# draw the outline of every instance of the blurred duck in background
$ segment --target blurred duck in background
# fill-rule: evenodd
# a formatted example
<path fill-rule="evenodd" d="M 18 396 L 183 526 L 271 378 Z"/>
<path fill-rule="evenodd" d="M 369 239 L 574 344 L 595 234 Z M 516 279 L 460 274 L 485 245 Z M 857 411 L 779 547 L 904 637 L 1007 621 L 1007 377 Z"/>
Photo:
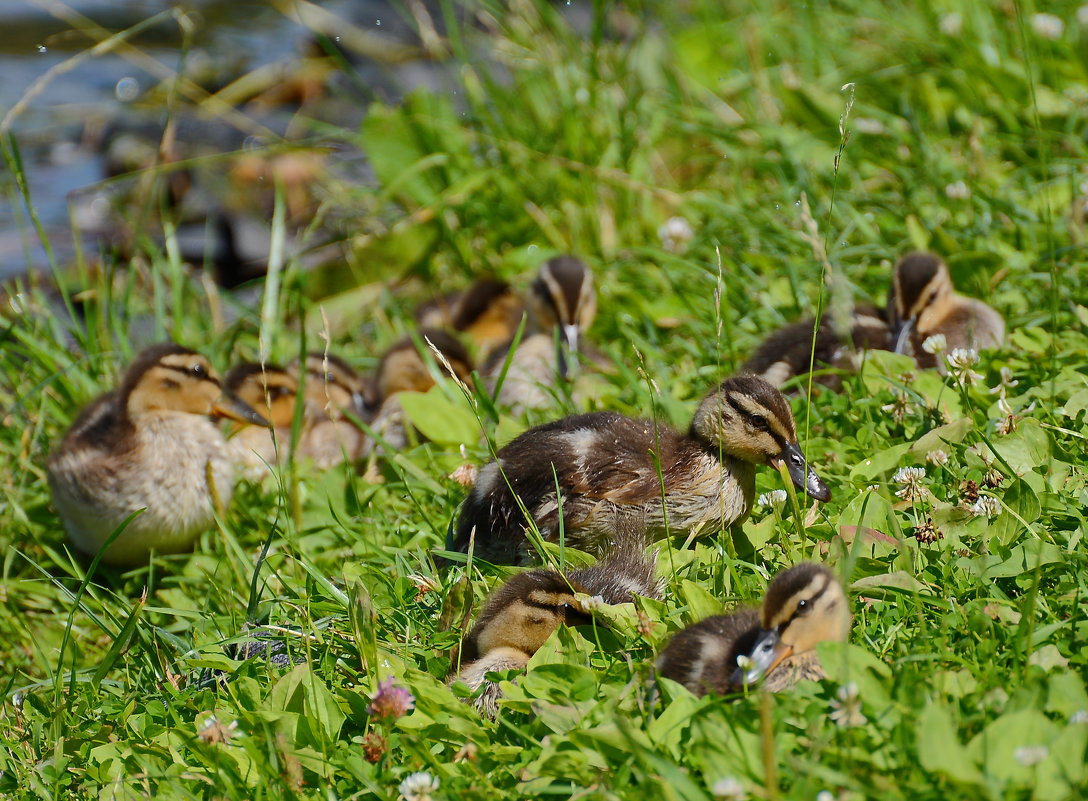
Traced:
<path fill-rule="evenodd" d="M 103 560 L 114 565 L 134 565 L 145 561 L 151 552 L 174 553 L 188 549 L 199 534 L 213 526 L 217 502 L 224 507 L 232 497 L 235 478 L 234 457 L 222 432 L 210 418 L 216 416 L 264 426 L 268 422 L 238 398 L 223 392 L 216 373 L 205 356 L 171 342 L 142 350 L 127 370 L 119 388 L 100 396 L 83 410 L 48 461 L 48 476 L 54 502 L 72 544 L 89 556 L 98 553 L 117 530 L 125 527 L 103 554 Z"/>

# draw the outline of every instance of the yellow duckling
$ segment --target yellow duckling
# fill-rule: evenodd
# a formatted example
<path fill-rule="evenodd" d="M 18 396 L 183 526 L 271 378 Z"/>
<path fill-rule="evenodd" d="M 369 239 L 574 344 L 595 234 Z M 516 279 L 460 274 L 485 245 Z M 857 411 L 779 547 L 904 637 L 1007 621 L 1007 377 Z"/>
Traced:
<path fill-rule="evenodd" d="M 485 355 L 510 342 L 519 327 L 524 309 L 524 302 L 508 283 L 494 278 L 486 277 L 474 281 L 467 289 L 444 296 L 419 308 L 416 313 L 416 320 L 421 328 L 434 329 L 445 328 L 464 333 L 478 348 L 478 352 Z"/>
<path fill-rule="evenodd" d="M 846 641 L 852 621 L 848 600 L 841 584 L 829 569 L 816 563 L 801 563 L 778 574 L 770 584 L 760 609 L 741 608 L 730 614 L 710 617 L 677 633 L 659 657 L 657 667 L 660 675 L 678 682 L 697 695 L 735 692 L 762 679 L 763 687 L 770 691 L 781 691 L 802 680 L 817 680 L 826 677 L 815 650 L 817 643 L 828 641 Z"/>
<path fill-rule="evenodd" d="M 267 465 L 281 464 L 285 461 L 291 439 L 291 432 L 298 401 L 298 387 L 296 378 L 283 368 L 272 364 L 244 363 L 234 367 L 225 375 L 223 383 L 225 392 L 240 399 L 268 420 L 272 427 L 245 425 L 235 432 L 230 441 L 249 479 L 257 480 L 267 473 Z"/>
<path fill-rule="evenodd" d="M 298 446 L 298 456 L 312 460 L 317 467 L 328 468 L 346 461 L 355 461 L 362 455 L 366 436 L 351 418 L 367 422 L 372 416 L 373 390 L 345 360 L 332 354 L 315 352 L 308 354 L 301 369 L 297 363 L 291 366 L 291 374 L 301 383 L 300 372 L 306 372 L 303 393 L 307 423 L 306 435 Z"/>
<path fill-rule="evenodd" d="M 531 287 L 529 306 L 530 315 L 528 331 L 511 358 L 505 377 L 499 387 L 496 400 L 516 413 L 532 408 L 545 408 L 553 404 L 556 381 L 568 381 L 573 375 L 577 365 L 583 334 L 591 325 L 596 313 L 597 305 L 592 272 L 582 260 L 572 256 L 559 256 L 544 263 Z M 492 380 L 492 387 L 496 385 L 509 351 L 509 342 L 506 348 L 496 351 L 485 366 L 484 371 Z"/>
<path fill-rule="evenodd" d="M 48 476 L 54 502 L 71 542 L 82 552 L 95 555 L 129 516 L 140 510 L 102 556 L 109 564 L 132 565 L 145 561 L 151 552 L 172 553 L 187 550 L 198 535 L 213 525 L 213 495 L 228 503 L 233 493 L 234 467 L 229 447 L 219 428 L 209 418 L 210 414 L 265 425 L 257 413 L 237 399 L 223 394 L 216 374 L 204 355 L 168 342 L 142 350 L 126 372 L 120 387 L 96 399 L 79 415 L 48 462 Z"/>
<path fill-rule="evenodd" d="M 425 354 L 420 352 L 413 337 L 405 337 L 390 347 L 381 358 L 374 379 L 379 408 L 370 424 L 371 428 L 386 446 L 396 449 L 407 448 L 409 438 L 403 411 L 398 396 L 402 391 L 426 392 L 435 385 L 435 377 L 427 362 L 434 362 L 440 374 L 453 375 L 468 386 L 472 385 L 473 363 L 468 351 L 457 338 L 442 330 L 425 328 L 418 331 L 419 340 L 427 350 Z M 374 449 L 374 442 L 369 437 L 363 447 L 364 454 Z M 434 346 L 445 360 L 435 358 L 426 342 Z"/>
<path fill-rule="evenodd" d="M 830 491 L 807 464 L 798 445 L 792 412 L 783 395 L 763 380 L 748 374 L 728 378 L 701 401 L 687 435 L 664 425 L 607 411 L 576 415 L 530 429 L 499 450 L 496 460 L 481 469 L 446 548 L 468 553 L 493 562 L 526 563 L 534 557 L 523 507 L 546 540 L 557 541 L 562 530 L 568 545 L 594 553 L 603 551 L 616 530 L 627 527 L 648 532 L 651 537 L 697 535 L 732 525 L 748 516 L 753 500 L 757 465 L 785 466 L 796 487 L 822 502 L 830 499 Z"/>
<path fill-rule="evenodd" d="M 913 355 L 919 367 L 928 368 L 935 367 L 943 373 L 947 372 L 947 365 L 934 354 L 929 353 L 921 346 L 930 336 L 941 335 L 945 338 L 947 352 L 959 349 L 984 349 L 1000 347 L 1004 339 L 1005 325 L 1002 315 L 984 302 L 958 294 L 955 290 L 946 264 L 941 258 L 931 253 L 915 252 L 904 256 L 896 265 L 888 310 L 894 352 Z"/>
<path fill-rule="evenodd" d="M 493 594 L 462 644 L 460 654 L 461 668 L 449 682 L 462 681 L 475 691 L 485 687 L 475 698 L 474 705 L 482 714 L 493 718 L 497 711 L 497 702 L 502 696 L 498 683 L 487 678 L 490 673 L 524 669 L 533 655 L 561 624 L 573 626 L 590 624 L 592 618 L 576 595 L 598 596 L 606 604 L 630 603 L 634 596 L 661 598 L 661 587 L 656 575 L 655 561 L 640 547 L 618 547 L 594 566 L 571 572 L 566 576 L 549 569 L 532 570 L 513 576 Z"/>
<path fill-rule="evenodd" d="M 890 329 L 883 310 L 868 303 L 856 305 L 845 325 L 838 325 L 826 314 L 813 340 L 814 319 L 810 318 L 788 325 L 776 331 L 764 340 L 742 369 L 760 376 L 777 389 L 794 377 L 807 374 L 811 367 L 817 370 L 829 368 L 853 372 L 856 368 L 854 361 L 860 351 L 871 349 L 889 350 L 891 346 Z M 833 373 L 819 378 L 820 383 L 836 388 L 842 383 Z"/>

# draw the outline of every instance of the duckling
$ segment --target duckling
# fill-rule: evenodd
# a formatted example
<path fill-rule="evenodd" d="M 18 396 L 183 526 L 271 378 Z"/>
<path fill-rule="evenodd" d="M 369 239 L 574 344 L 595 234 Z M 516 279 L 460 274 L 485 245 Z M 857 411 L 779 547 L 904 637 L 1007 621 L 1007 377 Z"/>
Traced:
<path fill-rule="evenodd" d="M 888 310 L 894 352 L 913 355 L 919 367 L 928 368 L 936 367 L 942 374 L 947 372 L 947 365 L 934 354 L 927 353 L 921 346 L 928 337 L 939 334 L 945 336 L 947 352 L 962 348 L 982 349 L 999 347 L 1004 340 L 1005 326 L 1002 316 L 990 306 L 976 299 L 963 296 L 955 292 L 947 266 L 939 256 L 924 252 L 912 252 L 902 257 L 896 265 Z"/>
<path fill-rule="evenodd" d="M 594 566 L 571 572 L 566 576 L 549 569 L 532 570 L 513 576 L 494 593 L 462 644 L 460 654 L 461 668 L 449 682 L 462 681 L 475 691 L 486 684 L 485 689 L 475 698 L 474 705 L 481 714 L 494 718 L 497 711 L 497 702 L 502 696 L 498 683 L 486 679 L 489 673 L 524 669 L 531 658 L 560 624 L 573 626 L 590 624 L 592 618 L 575 594 L 598 596 L 607 604 L 630 603 L 635 596 L 661 598 L 661 585 L 657 578 L 655 560 L 641 547 L 618 547 Z"/>
<path fill-rule="evenodd" d="M 595 316 L 597 306 L 592 272 L 582 260 L 572 256 L 560 256 L 545 262 L 532 285 L 530 295 L 530 332 L 518 345 L 497 395 L 497 401 L 518 413 L 526 409 L 548 407 L 553 401 L 556 380 L 566 381 L 572 376 L 577 363 L 581 333 L 589 328 Z M 485 366 L 485 374 L 492 378 L 494 387 L 503 368 L 509 349 L 509 342 L 507 347 L 495 352 Z"/>
<path fill-rule="evenodd" d="M 741 369 L 760 376 L 777 389 L 794 377 L 807 374 L 811 365 L 817 369 L 829 367 L 849 371 L 855 370 L 854 359 L 859 351 L 871 349 L 890 350 L 890 330 L 883 310 L 871 304 L 863 303 L 856 305 L 849 319 L 840 327 L 828 314 L 823 317 L 813 342 L 814 318 L 809 318 L 783 327 L 765 339 Z M 842 384 L 837 375 L 821 377 L 820 382 L 834 389 Z"/>
<path fill-rule="evenodd" d="M 242 427 L 231 437 L 231 443 L 237 453 L 247 478 L 258 479 L 266 473 L 266 465 L 283 463 L 291 438 L 291 433 L 298 400 L 298 387 L 296 379 L 284 368 L 272 364 L 245 363 L 234 366 L 223 379 L 224 391 L 240 399 L 268 420 L 272 428 L 248 425 Z"/>
<path fill-rule="evenodd" d="M 183 551 L 214 522 L 213 493 L 228 504 L 234 489 L 234 465 L 228 445 L 219 428 L 209 418 L 210 414 L 257 424 L 268 424 L 253 410 L 235 397 L 223 394 L 218 377 L 205 356 L 170 342 L 144 349 L 127 370 L 119 388 L 100 396 L 82 411 L 48 460 L 48 474 L 53 500 L 72 544 L 82 552 L 95 555 L 129 516 L 142 509 L 104 553 L 103 560 L 114 565 L 132 565 L 145 561 L 152 549 L 162 554 Z"/>
<path fill-rule="evenodd" d="M 494 278 L 480 278 L 463 291 L 448 294 L 422 306 L 416 311 L 416 320 L 420 327 L 431 329 L 448 328 L 465 334 L 485 356 L 512 339 L 518 328 L 524 309 L 524 302 L 508 283 Z"/>
<path fill-rule="evenodd" d="M 376 393 L 380 406 L 370 425 L 377 437 L 390 447 L 397 449 L 407 447 L 409 439 L 402 408 L 398 397 L 399 393 L 407 391 L 425 392 L 435 385 L 434 375 L 428 365 L 433 356 L 428 347 L 426 358 L 417 347 L 416 340 L 409 336 L 398 341 L 387 350 L 379 362 L 374 381 Z M 472 385 L 473 363 L 468 351 L 458 339 L 447 332 L 437 329 L 424 328 L 418 331 L 419 340 L 434 346 L 446 361 L 437 358 L 437 367 L 442 374 L 450 375 L 450 366 L 453 375 L 467 385 Z M 364 454 L 373 450 L 375 443 L 369 436 L 363 447 Z"/>
<path fill-rule="evenodd" d="M 308 422 L 306 436 L 298 445 L 298 456 L 311 459 L 317 467 L 328 468 L 346 461 L 354 461 L 361 455 L 366 436 L 351 418 L 365 422 L 372 418 L 375 401 L 374 391 L 345 360 L 335 355 L 321 352 L 312 352 L 307 355 L 303 368 L 306 377 L 303 393 L 305 412 Z M 296 380 L 300 378 L 300 366 L 296 362 L 290 369 Z"/>
<path fill-rule="evenodd" d="M 753 499 L 756 467 L 761 464 L 785 465 L 795 486 L 818 500 L 828 501 L 831 492 L 806 462 L 798 445 L 792 413 L 784 396 L 764 380 L 750 374 L 727 378 L 700 403 L 687 435 L 650 420 L 632 418 L 612 412 L 596 412 L 571 416 L 528 430 L 498 451 L 496 459 L 481 469 L 446 547 L 497 562 L 525 562 L 533 556 L 522 508 L 526 509 L 545 539 L 556 541 L 562 531 L 568 545 L 598 553 L 617 527 L 634 526 L 657 538 L 672 532 L 695 536 L 740 522 L 749 514 Z"/>
<path fill-rule="evenodd" d="M 695 694 L 735 692 L 762 679 L 764 688 L 773 692 L 784 690 L 802 680 L 816 680 L 826 677 L 815 650 L 816 644 L 826 641 L 846 641 L 852 620 L 846 595 L 841 584 L 829 569 L 816 563 L 801 563 L 778 574 L 770 584 L 760 609 L 741 608 L 730 614 L 710 617 L 677 633 L 659 657 L 657 667 L 660 674 L 681 684 Z"/>

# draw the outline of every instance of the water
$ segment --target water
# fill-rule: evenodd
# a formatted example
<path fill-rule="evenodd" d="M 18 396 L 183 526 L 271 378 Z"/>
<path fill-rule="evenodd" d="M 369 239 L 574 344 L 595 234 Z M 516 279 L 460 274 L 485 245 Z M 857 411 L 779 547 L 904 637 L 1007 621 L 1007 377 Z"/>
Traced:
<path fill-rule="evenodd" d="M 11 124 L 27 177 L 32 204 L 62 265 L 74 253 L 70 221 L 73 217 L 84 227 L 95 224 L 103 207 L 103 181 L 106 171 L 103 149 L 117 130 L 136 129 L 155 143 L 163 125 L 163 108 L 139 108 L 132 102 L 161 80 L 117 51 L 94 57 L 66 70 L 65 61 L 88 49 L 91 38 L 73 29 L 72 21 L 56 19 L 40 7 L 24 0 L 0 0 L 0 118 L 22 100 L 29 87 L 51 70 L 59 70 Z M 187 74 L 199 69 L 204 87 L 215 89 L 261 65 L 296 57 L 309 32 L 265 2 L 196 1 L 186 4 L 185 16 L 193 31 L 186 57 Z M 30 223 L 10 173 L 0 168 L 0 279 L 48 266 L 48 259 Z M 122 30 L 157 15 L 166 6 L 159 0 L 68 0 L 65 5 L 112 32 Z M 321 4 L 323 8 L 342 15 L 363 27 L 381 18 L 383 35 L 407 38 L 408 27 L 388 0 L 338 0 Z M 171 70 L 177 69 L 183 41 L 182 28 L 175 16 L 169 15 L 131 40 L 141 52 Z M 234 150 L 242 148 L 246 134 L 227 127 L 191 122 L 181 135 L 212 139 L 216 148 Z M 271 110 L 259 120 L 279 133 L 291 112 Z"/>

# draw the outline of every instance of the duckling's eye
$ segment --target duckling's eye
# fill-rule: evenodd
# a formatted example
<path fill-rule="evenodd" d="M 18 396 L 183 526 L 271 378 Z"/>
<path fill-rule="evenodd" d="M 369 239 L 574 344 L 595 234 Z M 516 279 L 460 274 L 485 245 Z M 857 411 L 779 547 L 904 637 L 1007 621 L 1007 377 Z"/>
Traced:
<path fill-rule="evenodd" d="M 190 366 L 189 373 L 193 376 L 199 379 L 206 379 L 208 376 L 208 372 L 204 365 L 199 363 L 197 363 Z"/>
<path fill-rule="evenodd" d="M 575 611 L 575 609 L 573 605 L 569 603 L 564 603 L 559 606 L 559 610 L 566 615 Z"/>
<path fill-rule="evenodd" d="M 770 427 L 766 418 L 755 415 L 751 417 L 751 423 L 757 430 L 764 431 L 769 431 Z"/>
<path fill-rule="evenodd" d="M 797 613 L 802 614 L 808 611 L 809 603 L 806 599 L 801 599 L 798 603 L 796 609 Z"/>

